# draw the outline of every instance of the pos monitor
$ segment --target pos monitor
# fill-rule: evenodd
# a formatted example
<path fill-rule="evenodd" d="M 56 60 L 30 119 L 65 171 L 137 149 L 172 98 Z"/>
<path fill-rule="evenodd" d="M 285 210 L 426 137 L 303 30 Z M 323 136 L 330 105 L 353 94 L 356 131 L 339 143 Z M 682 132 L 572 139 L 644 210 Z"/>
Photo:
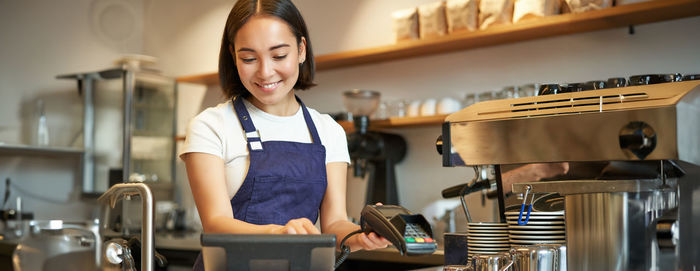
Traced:
<path fill-rule="evenodd" d="M 203 249 L 204 264 L 206 270 L 264 270 L 268 271 L 283 270 L 333 270 L 335 258 L 336 237 L 331 234 L 309 235 L 269 235 L 247 234 L 205 234 L 201 234 L 201 242 Z"/>

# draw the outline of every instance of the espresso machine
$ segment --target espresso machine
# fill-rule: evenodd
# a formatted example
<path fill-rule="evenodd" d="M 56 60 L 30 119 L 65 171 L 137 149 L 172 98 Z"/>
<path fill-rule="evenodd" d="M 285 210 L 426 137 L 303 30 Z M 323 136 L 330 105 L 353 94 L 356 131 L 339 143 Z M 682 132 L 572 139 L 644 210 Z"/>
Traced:
<path fill-rule="evenodd" d="M 512 186 L 512 195 L 557 193 L 564 197 L 566 253 L 568 270 L 696 270 L 700 265 L 700 156 L 700 80 L 685 81 L 675 76 L 666 79 L 662 76 L 630 77 L 630 85 L 588 90 L 560 91 L 537 96 L 480 102 L 448 116 L 443 124 L 441 140 L 444 166 L 496 165 L 501 223 L 506 207 L 500 173 L 506 168 L 535 163 L 570 163 L 570 172 L 560 178 L 527 183 L 515 182 Z"/>

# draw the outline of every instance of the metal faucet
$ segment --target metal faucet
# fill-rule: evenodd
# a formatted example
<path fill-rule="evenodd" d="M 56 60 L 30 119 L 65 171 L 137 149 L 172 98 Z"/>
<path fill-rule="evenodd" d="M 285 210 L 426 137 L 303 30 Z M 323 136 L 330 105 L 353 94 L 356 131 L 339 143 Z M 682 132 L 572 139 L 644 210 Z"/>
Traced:
<path fill-rule="evenodd" d="M 104 193 L 98 198 L 98 202 L 104 204 L 103 219 L 100 220 L 104 222 L 101 228 L 106 228 L 107 218 L 110 208 L 114 208 L 119 200 L 136 195 L 140 196 L 142 200 L 142 215 L 141 238 L 142 245 L 141 254 L 141 270 L 154 270 L 154 258 L 153 215 L 154 205 L 152 193 L 150 189 L 146 184 L 140 183 L 122 183 L 113 185 L 109 190 Z"/>

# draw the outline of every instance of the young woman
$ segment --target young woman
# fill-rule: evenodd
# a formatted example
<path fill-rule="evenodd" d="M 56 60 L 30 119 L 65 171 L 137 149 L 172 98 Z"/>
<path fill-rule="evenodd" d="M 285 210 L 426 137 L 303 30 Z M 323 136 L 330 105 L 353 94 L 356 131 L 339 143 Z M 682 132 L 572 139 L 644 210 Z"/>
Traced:
<path fill-rule="evenodd" d="M 360 228 L 347 220 L 346 205 L 346 176 L 349 158 L 344 130 L 329 116 L 306 107 L 295 95 L 295 91 L 313 87 L 314 61 L 310 40 L 304 21 L 296 7 L 288 0 L 238 0 L 230 12 L 223 35 L 219 63 L 219 74 L 222 87 L 229 101 L 204 111 L 192 120 L 188 129 L 182 158 L 186 165 L 190 185 L 205 233 L 287 234 L 317 234 L 321 232 L 335 234 L 339 242 L 348 234 Z M 352 250 L 384 248 L 390 243 L 374 233 L 353 235 L 347 242 Z M 201 254 L 194 269 L 203 269 Z M 320 214 L 320 232 L 314 225 Z"/>

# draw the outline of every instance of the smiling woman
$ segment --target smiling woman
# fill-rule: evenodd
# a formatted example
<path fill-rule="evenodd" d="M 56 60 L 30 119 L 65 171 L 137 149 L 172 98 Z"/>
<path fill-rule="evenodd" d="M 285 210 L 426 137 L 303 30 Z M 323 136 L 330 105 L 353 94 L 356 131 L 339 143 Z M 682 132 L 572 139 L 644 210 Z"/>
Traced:
<path fill-rule="evenodd" d="M 237 50 L 244 46 L 237 45 L 236 42 L 252 42 L 259 37 L 269 39 L 280 38 L 286 40 L 271 40 L 272 46 L 277 46 L 283 43 L 292 48 L 300 50 L 296 53 L 301 58 L 299 63 L 298 74 L 294 88 L 304 90 L 314 86 L 313 82 L 315 70 L 315 64 L 309 34 L 305 23 L 301 15 L 294 5 L 288 1 L 239 1 L 231 12 L 227 21 L 221 44 L 219 60 L 219 78 L 223 90 L 229 99 L 238 95 L 246 97 L 250 94 L 239 77 L 235 54 L 232 48 Z M 256 36 L 248 36 L 235 39 L 242 28 L 248 25 L 248 21 L 258 17 L 266 17 L 256 26 L 274 25 L 275 29 L 262 28 L 266 35 L 250 33 Z M 256 27 L 248 27 L 249 31 Z M 263 47 L 262 52 L 269 49 Z M 294 39 L 289 40 L 290 36 Z M 249 2 L 244 4 L 240 2 Z"/>
<path fill-rule="evenodd" d="M 283 20 L 270 16 L 259 15 L 248 21 L 237 33 L 235 40 L 239 42 L 228 46 L 235 58 L 240 81 L 248 92 L 254 97 L 251 101 L 255 106 L 267 112 L 283 116 L 289 116 L 295 113 L 298 106 L 290 91 L 297 82 L 299 75 L 299 66 L 304 64 L 306 49 L 306 40 L 303 36 L 298 43 Z"/>
<path fill-rule="evenodd" d="M 205 233 L 264 234 L 334 234 L 338 243 L 350 233 L 359 230 L 359 226 L 348 221 L 346 207 L 346 179 L 349 160 L 346 136 L 342 127 L 328 115 L 306 107 L 294 92 L 314 86 L 314 60 L 308 33 L 304 21 L 296 7 L 288 0 L 238 0 L 229 14 L 220 47 L 219 74 L 223 90 L 229 101 L 204 111 L 191 121 L 181 156 L 185 163 L 191 188 Z M 390 243 L 375 233 L 354 235 L 345 243 L 352 250 L 384 248 Z M 203 270 L 203 262 L 214 257 L 205 247 L 194 268 Z M 319 220 L 320 231 L 314 224 Z"/>

